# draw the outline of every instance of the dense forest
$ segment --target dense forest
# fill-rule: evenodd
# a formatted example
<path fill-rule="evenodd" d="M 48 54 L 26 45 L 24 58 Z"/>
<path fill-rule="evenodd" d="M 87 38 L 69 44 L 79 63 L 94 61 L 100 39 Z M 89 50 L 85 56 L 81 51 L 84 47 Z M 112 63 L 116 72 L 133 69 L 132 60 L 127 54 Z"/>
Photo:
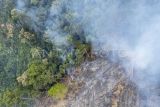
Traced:
<path fill-rule="evenodd" d="M 32 8 L 37 10 L 36 17 L 40 20 L 34 20 L 32 16 L 26 15 L 25 11 L 17 9 L 17 0 L 0 0 L 0 107 L 23 107 L 32 106 L 36 98 L 43 96 L 48 96 L 53 97 L 58 100 L 59 99 L 63 99 L 67 93 L 68 88 L 63 79 L 67 75 L 70 68 L 79 66 L 83 62 L 86 60 L 91 60 L 91 43 L 86 39 L 86 35 L 83 30 L 83 28 L 79 23 L 75 24 L 71 23 L 72 17 L 72 12 L 64 6 L 61 10 L 61 15 L 55 17 L 60 21 L 58 27 L 59 31 L 63 32 L 62 36 L 65 38 L 66 43 L 62 44 L 58 44 L 54 41 L 54 37 L 50 38 L 46 32 L 46 24 L 44 23 L 48 16 L 51 5 L 54 0 L 24 0 L 26 8 Z M 57 2 L 57 0 L 54 1 Z"/>

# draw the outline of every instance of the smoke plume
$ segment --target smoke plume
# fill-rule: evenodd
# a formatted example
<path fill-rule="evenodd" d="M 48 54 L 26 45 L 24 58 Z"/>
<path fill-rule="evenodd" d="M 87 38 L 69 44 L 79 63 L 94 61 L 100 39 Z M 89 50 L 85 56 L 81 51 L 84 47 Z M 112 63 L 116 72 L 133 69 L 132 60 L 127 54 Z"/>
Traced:
<path fill-rule="evenodd" d="M 151 88 L 155 89 L 160 86 L 160 79 L 159 81 L 160 73 L 160 67 L 159 65 L 160 59 L 159 55 L 160 51 L 160 0 L 58 0 L 60 1 L 55 0 L 52 4 L 48 11 L 50 15 L 47 15 L 47 19 L 43 22 L 45 26 L 46 30 L 45 31 L 49 37 L 53 39 L 57 44 L 61 44 L 66 43 L 65 38 L 66 32 L 61 31 L 60 29 L 62 9 L 64 6 L 67 10 L 72 12 L 72 19 L 68 20 L 71 24 L 79 25 L 83 26 L 83 30 L 84 30 L 86 34 L 86 38 L 91 41 L 93 46 L 94 50 L 102 50 L 106 52 L 106 54 L 108 50 L 122 50 L 126 51 L 127 55 L 134 66 L 135 69 L 134 74 L 133 81 L 138 85 L 140 90 L 142 90 L 146 97 L 145 102 L 147 104 L 141 105 L 147 107 L 159 107 L 160 99 L 157 92 L 151 92 Z M 37 17 L 35 17 L 33 13 L 35 13 L 37 8 L 33 8 L 35 9 L 30 9 L 29 15 L 33 20 L 38 21 Z M 25 5 L 21 0 L 18 0 L 18 9 L 24 9 Z"/>
<path fill-rule="evenodd" d="M 108 0 L 78 0 L 76 1 L 72 1 L 73 3 L 71 7 L 76 13 L 78 18 L 82 20 L 79 22 L 85 22 L 90 23 L 84 28 L 91 36 L 89 36 L 92 41 L 93 46 L 95 49 L 99 49 L 99 45 L 101 45 L 102 49 L 107 52 L 109 50 L 125 50 L 130 59 L 131 63 L 133 64 L 135 69 L 134 74 L 133 81 L 138 85 L 140 90 L 143 90 L 143 94 L 145 94 L 147 103 L 141 106 L 158 107 L 160 103 L 160 97 L 156 91 L 160 85 L 159 76 L 160 78 L 160 69 L 159 65 L 160 59 L 159 55 L 160 49 L 160 1 L 156 0 L 151 0 L 153 1 L 147 0 Z M 154 90 L 156 92 L 150 92 Z"/>

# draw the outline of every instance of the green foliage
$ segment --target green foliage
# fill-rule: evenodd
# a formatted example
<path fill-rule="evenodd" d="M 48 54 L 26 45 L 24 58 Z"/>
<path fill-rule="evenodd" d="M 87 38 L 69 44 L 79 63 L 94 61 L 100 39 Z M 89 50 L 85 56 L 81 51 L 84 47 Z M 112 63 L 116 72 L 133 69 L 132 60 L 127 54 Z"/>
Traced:
<path fill-rule="evenodd" d="M 39 2 L 39 0 L 31 0 L 31 4 L 33 5 L 37 5 Z"/>
<path fill-rule="evenodd" d="M 67 39 L 70 44 L 74 47 L 74 52 L 73 53 L 69 53 L 67 56 L 67 61 L 71 63 L 74 63 L 74 65 L 78 66 L 87 59 L 91 58 L 91 44 L 89 43 L 82 42 L 81 39 L 77 40 L 76 38 L 75 40 L 75 37 L 71 35 L 69 35 Z"/>
<path fill-rule="evenodd" d="M 11 11 L 11 15 L 14 20 L 16 20 L 22 17 L 22 16 L 19 12 L 18 14 L 18 10 L 16 9 L 12 9 Z"/>
<path fill-rule="evenodd" d="M 44 50 L 42 50 L 42 49 L 38 47 L 39 48 L 31 48 L 31 52 L 32 58 L 40 59 L 43 58 L 44 54 Z"/>
<path fill-rule="evenodd" d="M 13 90 L 6 90 L 3 95 L 1 101 L 2 99 L 2 104 L 3 102 L 6 106 L 10 106 L 16 104 L 16 103 L 19 99 L 19 98 L 18 94 L 14 94 L 18 92 L 15 92 L 18 90 L 11 91 Z"/>
<path fill-rule="evenodd" d="M 1 106 L 4 105 L 8 107 L 10 107 L 14 105 L 17 105 L 21 103 L 21 104 L 24 103 L 21 99 L 22 95 L 21 97 L 21 90 L 17 88 L 16 88 L 12 90 L 8 89 L 6 89 L 1 97 L 1 99 L 0 100 L 1 100 L 0 104 Z"/>
<path fill-rule="evenodd" d="M 78 45 L 78 46 L 75 52 L 76 56 L 75 63 L 76 65 L 80 65 L 81 63 L 85 61 L 85 59 L 90 57 L 90 46 L 87 44 L 82 44 Z"/>
<path fill-rule="evenodd" d="M 13 8 L 15 5 L 15 1 L 13 0 L 2 0 L 4 1 L 1 0 L 0 7 L 0 11 L 1 9 L 0 14 L 0 23 L 5 23 L 10 21 L 10 12 Z"/>
<path fill-rule="evenodd" d="M 61 12 L 60 19 L 62 21 L 59 26 L 60 26 L 61 31 L 67 34 L 68 46 L 62 46 L 58 47 L 46 37 L 43 37 L 43 31 L 36 30 L 38 24 L 36 23 L 22 11 L 14 8 L 14 0 L 3 0 L 2 5 L 0 2 L 0 9 L 5 11 L 0 11 L 0 24 L 2 24 L 2 29 L 0 29 L 0 90 L 0 107 L 11 107 L 13 106 L 18 107 L 22 107 L 31 102 L 31 101 L 27 99 L 33 99 L 40 96 L 48 91 L 48 95 L 54 97 L 58 99 L 62 99 L 66 96 L 68 89 L 64 84 L 59 83 L 66 74 L 69 67 L 78 66 L 90 57 L 91 53 L 91 45 L 85 39 L 85 35 L 80 31 L 82 31 L 81 27 L 77 24 L 71 24 L 69 23 L 72 19 L 74 15 L 72 12 L 66 13 Z M 38 7 L 42 7 L 41 12 L 36 14 L 36 16 L 41 18 L 38 20 L 45 20 L 45 14 L 46 8 L 48 8 L 52 1 L 47 1 L 48 5 L 43 7 L 38 5 L 40 4 L 39 0 L 30 0 L 29 6 Z"/>
<path fill-rule="evenodd" d="M 8 88 L 3 91 L 3 94 L 0 94 L 0 107 L 14 107 L 12 106 L 19 107 L 29 107 L 27 106 L 31 107 L 32 106 L 29 104 L 33 104 L 33 100 L 34 101 L 32 97 L 35 96 L 39 95 L 34 91 L 32 90 L 23 89 L 19 87 L 13 87 L 9 89 L 10 88 Z"/>
<path fill-rule="evenodd" d="M 66 87 L 65 85 L 61 83 L 58 83 L 56 84 L 48 90 L 48 95 L 53 97 L 57 99 L 64 99 L 65 98 L 68 91 L 67 85 Z"/>
<path fill-rule="evenodd" d="M 21 41 L 21 43 L 25 43 L 24 44 L 26 43 L 32 45 L 34 44 L 36 40 L 34 39 L 36 39 L 35 35 L 29 32 L 27 32 L 22 28 L 19 33 L 19 35 L 18 35 Z"/>
<path fill-rule="evenodd" d="M 23 76 L 18 77 L 17 80 L 22 83 L 23 86 L 32 86 L 33 89 L 37 90 L 45 88 L 48 84 L 51 84 L 54 80 L 52 73 L 53 72 L 49 69 L 47 68 L 49 68 L 48 65 L 43 64 L 42 62 L 37 61 L 35 62 L 30 64 L 28 68 L 22 75 Z"/>

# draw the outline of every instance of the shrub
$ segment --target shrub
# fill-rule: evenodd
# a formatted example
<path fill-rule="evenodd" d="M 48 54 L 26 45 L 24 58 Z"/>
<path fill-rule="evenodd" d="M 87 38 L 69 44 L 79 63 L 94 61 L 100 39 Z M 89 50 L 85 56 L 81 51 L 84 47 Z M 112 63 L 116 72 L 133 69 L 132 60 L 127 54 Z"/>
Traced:
<path fill-rule="evenodd" d="M 48 90 L 48 95 L 53 97 L 57 99 L 64 99 L 65 98 L 68 91 L 67 85 L 66 87 L 65 85 L 61 83 L 58 83 L 56 84 Z"/>

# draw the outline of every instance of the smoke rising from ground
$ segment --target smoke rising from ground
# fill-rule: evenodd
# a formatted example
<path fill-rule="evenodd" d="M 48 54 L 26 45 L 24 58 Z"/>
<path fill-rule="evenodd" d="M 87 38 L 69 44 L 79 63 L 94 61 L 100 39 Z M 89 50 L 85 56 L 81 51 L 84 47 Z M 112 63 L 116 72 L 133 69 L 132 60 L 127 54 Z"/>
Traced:
<path fill-rule="evenodd" d="M 46 28 L 46 32 L 49 37 L 54 39 L 57 44 L 61 44 L 66 43 L 65 38 L 66 33 L 60 30 L 60 23 L 59 17 L 61 14 L 62 10 L 61 10 L 64 5 L 67 9 L 73 12 L 72 14 L 74 18 L 70 20 L 69 19 L 70 23 L 74 24 L 83 25 L 83 30 L 87 33 L 86 38 L 91 41 L 94 49 L 96 50 L 103 49 L 103 51 L 114 50 L 125 50 L 130 58 L 130 59 L 137 71 L 135 73 L 135 82 L 139 85 L 140 89 L 145 89 L 144 92 L 148 91 L 149 87 L 160 87 L 159 79 L 160 75 L 160 69 L 159 65 L 160 59 L 159 55 L 160 49 L 160 0 L 71 0 L 61 1 L 54 1 L 50 8 L 48 17 L 44 24 Z M 36 12 L 35 8 L 30 10 L 28 13 L 34 20 L 38 20 L 34 13 Z M 151 102 L 156 107 L 160 104 L 160 99 L 159 101 L 158 96 L 156 93 L 155 98 L 155 102 Z M 19 9 L 24 9 L 25 5 L 21 0 L 18 0 L 17 4 Z M 148 92 L 146 96 L 152 96 L 152 92 Z M 145 104 L 149 107 L 153 107 L 151 104 Z"/>
<path fill-rule="evenodd" d="M 63 31 L 61 30 L 61 26 L 63 22 L 63 14 L 64 8 L 66 8 L 67 1 L 63 0 L 56 0 L 50 1 L 42 0 L 37 3 L 39 5 L 33 5 L 30 0 L 17 0 L 16 10 L 17 9 L 21 11 L 27 16 L 32 19 L 32 20 L 35 24 L 36 28 L 34 26 L 34 31 L 38 31 L 36 30 L 39 29 L 44 33 L 44 36 L 46 36 L 50 38 L 56 45 L 62 45 L 67 44 L 66 37 L 67 34 Z"/>
<path fill-rule="evenodd" d="M 136 54 L 133 59 L 136 61 L 137 59 L 137 66 L 139 65 L 140 67 L 145 68 L 150 61 L 154 58 L 150 58 L 154 56 L 155 55 L 151 55 L 151 52 L 156 51 L 153 47 L 158 40 L 158 30 L 159 24 L 156 22 L 159 22 L 158 9 L 157 10 L 158 5 L 156 1 L 152 3 L 145 1 L 132 1 L 134 0 L 127 1 L 119 0 L 121 1 L 113 0 L 83 0 L 85 1 L 80 1 L 75 3 L 73 9 L 78 12 L 76 13 L 82 16 L 82 22 L 86 22 L 86 20 L 89 20 L 91 25 L 90 26 L 89 25 L 90 29 L 86 25 L 87 32 L 96 37 L 90 39 L 93 39 L 93 44 L 99 42 L 100 42 L 104 50 L 106 50 L 110 48 L 115 49 L 120 49 L 129 51 L 132 55 Z M 141 60 L 141 58 L 143 59 L 145 60 Z M 147 56 L 144 58 L 142 57 Z"/>
<path fill-rule="evenodd" d="M 111 49 L 116 50 L 123 50 L 127 51 L 128 56 L 129 56 L 132 63 L 136 69 L 135 73 L 134 80 L 139 86 L 140 89 L 144 90 L 144 94 L 146 94 L 147 98 L 154 96 L 154 101 L 151 101 L 151 99 L 147 99 L 146 105 L 141 105 L 143 106 L 154 107 L 158 107 L 160 103 L 160 99 L 157 94 L 153 94 L 150 89 L 151 87 L 154 88 L 160 87 L 160 83 L 159 79 L 160 75 L 160 69 L 159 65 L 160 59 L 159 55 L 160 49 L 160 1 L 156 0 L 151 0 L 153 1 L 147 0 L 109 0 L 78 0 L 76 1 L 72 1 L 73 3 L 71 8 L 76 12 L 78 18 L 80 18 L 81 22 L 87 22 L 91 23 L 83 28 L 92 36 L 89 36 L 92 41 L 93 47 L 98 50 L 101 44 L 102 49 L 106 52 Z"/>

